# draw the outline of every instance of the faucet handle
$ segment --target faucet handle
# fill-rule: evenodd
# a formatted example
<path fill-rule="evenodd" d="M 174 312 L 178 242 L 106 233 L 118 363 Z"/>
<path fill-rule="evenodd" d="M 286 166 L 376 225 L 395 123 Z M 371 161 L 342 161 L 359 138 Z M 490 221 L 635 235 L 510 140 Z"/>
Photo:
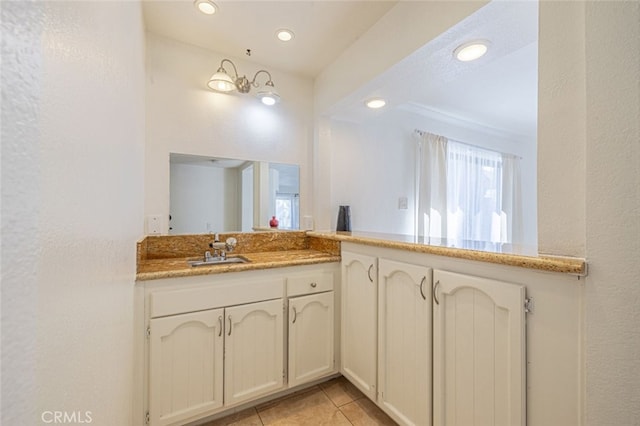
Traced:
<path fill-rule="evenodd" d="M 214 242 L 220 242 L 219 233 L 215 233 L 214 238 Z"/>
<path fill-rule="evenodd" d="M 228 237 L 225 243 L 227 251 L 232 252 L 236 246 L 237 244 L 237 239 L 232 237 Z"/>

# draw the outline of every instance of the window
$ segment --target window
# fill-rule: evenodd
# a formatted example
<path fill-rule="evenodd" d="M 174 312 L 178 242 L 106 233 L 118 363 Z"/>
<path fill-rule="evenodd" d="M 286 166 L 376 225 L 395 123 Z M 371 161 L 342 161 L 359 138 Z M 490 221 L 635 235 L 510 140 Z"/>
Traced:
<path fill-rule="evenodd" d="M 502 232 L 502 222 L 506 215 L 502 210 L 502 154 L 450 141 L 447 145 L 447 165 L 446 169 L 447 195 L 447 239 L 458 241 L 508 242 Z"/>
<path fill-rule="evenodd" d="M 299 194 L 292 194 L 276 193 L 275 205 L 276 217 L 279 222 L 278 228 L 283 229 L 294 229 L 294 225 L 299 223 L 298 217 L 299 215 Z"/>
<path fill-rule="evenodd" d="M 471 248 L 483 250 L 495 250 L 503 243 L 522 243 L 522 217 L 519 161 L 518 157 L 448 140 L 441 136 L 424 133 L 419 148 L 418 186 L 417 235 L 427 243 L 445 244 L 449 246 Z"/>

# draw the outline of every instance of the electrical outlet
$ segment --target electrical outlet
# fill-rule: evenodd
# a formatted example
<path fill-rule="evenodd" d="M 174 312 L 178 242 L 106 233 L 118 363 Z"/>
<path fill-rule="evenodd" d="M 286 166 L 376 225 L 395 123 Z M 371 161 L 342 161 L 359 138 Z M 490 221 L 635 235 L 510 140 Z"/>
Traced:
<path fill-rule="evenodd" d="M 408 198 L 406 197 L 400 197 L 398 200 L 398 209 L 408 209 Z"/>

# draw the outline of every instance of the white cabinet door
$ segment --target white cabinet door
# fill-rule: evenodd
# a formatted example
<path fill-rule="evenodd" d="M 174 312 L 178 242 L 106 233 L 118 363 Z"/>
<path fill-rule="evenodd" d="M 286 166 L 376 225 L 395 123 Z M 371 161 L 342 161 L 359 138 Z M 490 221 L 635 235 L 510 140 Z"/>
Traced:
<path fill-rule="evenodd" d="M 372 400 L 376 400 L 377 340 L 377 261 L 375 257 L 342 251 L 342 283 L 341 350 L 342 373 L 367 396 Z"/>
<path fill-rule="evenodd" d="M 236 306 L 225 309 L 225 364 L 224 368 L 225 386 L 225 405 L 232 405 L 251 399 L 282 387 L 284 363 L 283 353 L 284 340 L 283 303 L 282 299 L 268 301 Z"/>
<path fill-rule="evenodd" d="M 526 370 L 525 349 L 524 286 L 436 270 L 434 274 L 434 424 L 439 425 L 505 425 L 512 426 L 525 424 L 525 375 Z"/>
<path fill-rule="evenodd" d="M 334 291 L 298 297 L 289 299 L 289 355 L 288 366 L 289 386 L 294 386 L 307 382 L 312 379 L 334 372 Z"/>
<path fill-rule="evenodd" d="M 432 268 L 379 258 L 378 329 L 378 405 L 400 424 L 426 426 L 431 424 L 431 336 L 432 317 L 431 284 Z"/>
<path fill-rule="evenodd" d="M 222 331 L 223 308 L 150 320 L 150 383 L 149 413 L 151 426 L 179 424 L 195 416 L 204 416 L 222 406 L 223 402 L 223 335 Z"/>

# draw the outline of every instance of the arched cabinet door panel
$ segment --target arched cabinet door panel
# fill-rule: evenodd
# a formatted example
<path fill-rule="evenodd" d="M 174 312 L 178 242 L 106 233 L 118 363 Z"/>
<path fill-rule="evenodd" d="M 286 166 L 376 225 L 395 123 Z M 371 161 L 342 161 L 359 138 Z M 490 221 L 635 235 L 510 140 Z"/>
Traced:
<path fill-rule="evenodd" d="M 319 377 L 332 373 L 334 368 L 334 291 L 296 297 L 289 299 L 289 314 L 288 321 L 289 339 L 288 380 L 290 388 Z"/>
<path fill-rule="evenodd" d="M 433 275 L 434 361 L 434 425 L 526 425 L 526 389 L 525 312 L 525 286 L 443 271 L 435 270 Z"/>
<path fill-rule="evenodd" d="M 378 405 L 401 425 L 427 426 L 431 424 L 431 362 L 431 344 L 432 312 L 431 289 L 432 269 L 424 266 L 380 258 L 379 262 L 378 327 Z"/>
<path fill-rule="evenodd" d="M 283 304 L 282 299 L 248 304 L 225 308 L 225 364 L 224 368 L 225 386 L 225 405 L 234 405 L 242 401 L 246 401 L 280 388 L 284 386 L 284 339 Z"/>
<path fill-rule="evenodd" d="M 377 257 L 342 251 L 342 293 L 341 328 L 341 350 L 342 372 L 345 377 L 371 399 L 376 401 L 377 383 L 377 283 Z"/>
<path fill-rule="evenodd" d="M 223 406 L 223 399 L 223 309 L 213 309 L 204 311 L 153 319 L 150 322 L 150 369 L 149 374 L 150 388 L 149 408 L 150 424 L 155 426 L 179 424 L 185 420 L 204 416 Z"/>

